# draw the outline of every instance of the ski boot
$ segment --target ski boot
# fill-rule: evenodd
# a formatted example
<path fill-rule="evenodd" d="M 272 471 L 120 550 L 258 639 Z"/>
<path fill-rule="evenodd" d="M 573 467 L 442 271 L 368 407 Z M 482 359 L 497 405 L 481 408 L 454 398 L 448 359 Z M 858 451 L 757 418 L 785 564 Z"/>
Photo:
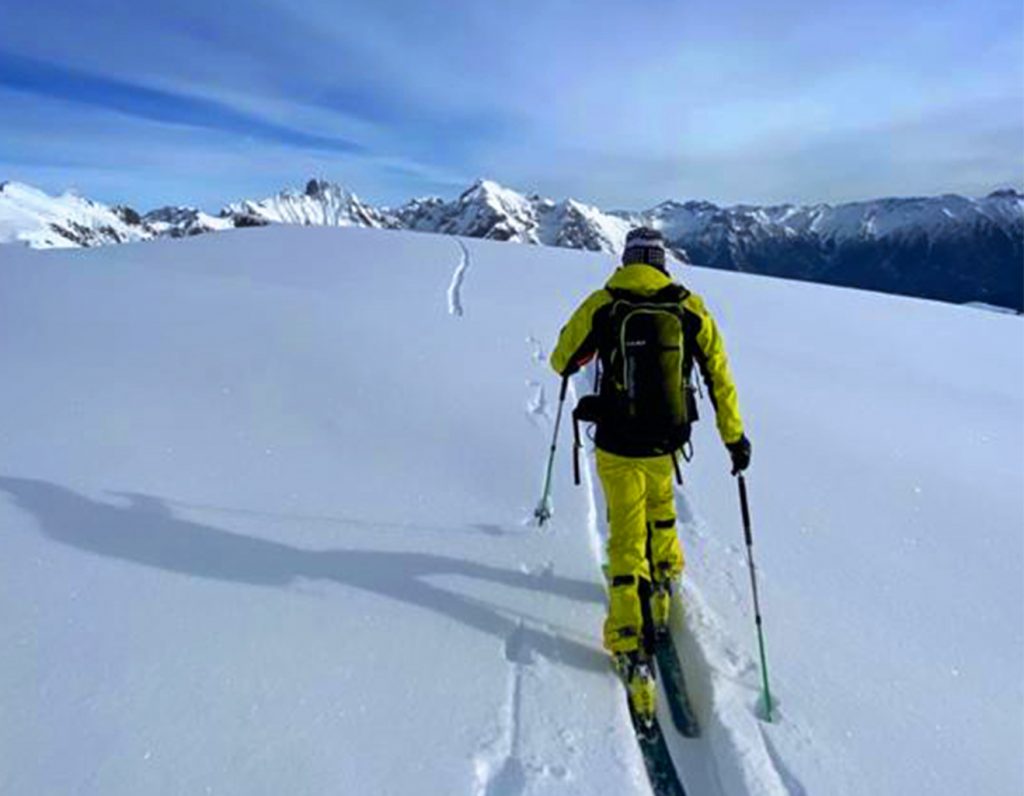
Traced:
<path fill-rule="evenodd" d="M 670 580 L 661 580 L 653 583 L 649 600 L 651 617 L 655 639 L 659 641 L 669 633 L 669 620 L 672 591 L 672 585 Z"/>
<path fill-rule="evenodd" d="M 639 652 L 619 653 L 614 656 L 614 667 L 626 686 L 631 711 L 640 731 L 651 731 L 654 725 L 656 692 L 653 670 L 648 659 Z"/>

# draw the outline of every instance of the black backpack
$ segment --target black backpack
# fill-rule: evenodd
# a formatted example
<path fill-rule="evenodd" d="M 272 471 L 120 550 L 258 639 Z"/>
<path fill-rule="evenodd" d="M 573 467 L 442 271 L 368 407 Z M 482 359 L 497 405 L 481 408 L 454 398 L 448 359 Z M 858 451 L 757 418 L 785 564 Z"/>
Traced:
<path fill-rule="evenodd" d="M 682 302 L 690 294 L 681 285 L 672 284 L 650 296 L 606 287 L 613 299 L 595 319 L 594 329 L 599 357 L 600 369 L 598 393 L 580 400 L 573 419 L 598 423 L 598 435 L 618 441 L 643 455 L 674 454 L 689 442 L 692 422 L 696 420 L 696 403 L 691 390 L 689 376 L 693 361 L 693 352 L 687 350 L 686 322 Z"/>

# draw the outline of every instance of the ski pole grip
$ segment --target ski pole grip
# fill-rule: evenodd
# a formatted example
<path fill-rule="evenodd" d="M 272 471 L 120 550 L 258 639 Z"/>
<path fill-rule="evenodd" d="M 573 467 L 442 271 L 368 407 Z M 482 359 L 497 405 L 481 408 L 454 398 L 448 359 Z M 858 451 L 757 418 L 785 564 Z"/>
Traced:
<path fill-rule="evenodd" d="M 563 378 L 561 386 L 559 400 L 564 402 L 566 396 L 570 377 L 567 373 Z"/>
<path fill-rule="evenodd" d="M 751 524 L 745 479 L 741 473 L 738 478 L 741 507 L 744 529 L 746 543 L 748 547 L 752 546 L 752 539 Z"/>

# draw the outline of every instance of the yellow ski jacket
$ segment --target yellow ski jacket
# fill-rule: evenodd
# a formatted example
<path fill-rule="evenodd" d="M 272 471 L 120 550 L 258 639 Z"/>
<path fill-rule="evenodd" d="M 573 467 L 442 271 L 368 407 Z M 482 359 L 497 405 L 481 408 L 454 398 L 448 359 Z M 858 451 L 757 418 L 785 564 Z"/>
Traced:
<path fill-rule="evenodd" d="M 737 393 L 730 371 L 723 341 L 716 324 L 700 297 L 688 292 L 681 303 L 684 313 L 684 333 L 687 350 L 692 351 L 705 382 L 716 413 L 717 428 L 725 445 L 738 441 L 743 435 L 743 425 L 739 409 Z M 672 284 L 671 278 L 659 269 L 642 263 L 632 263 L 618 268 L 603 288 L 594 292 L 583 301 L 560 332 L 559 340 L 550 358 L 550 365 L 562 376 L 573 373 L 588 362 L 597 352 L 597 336 L 594 329 L 595 315 L 614 301 L 609 289 L 626 291 L 643 296 L 652 295 Z"/>

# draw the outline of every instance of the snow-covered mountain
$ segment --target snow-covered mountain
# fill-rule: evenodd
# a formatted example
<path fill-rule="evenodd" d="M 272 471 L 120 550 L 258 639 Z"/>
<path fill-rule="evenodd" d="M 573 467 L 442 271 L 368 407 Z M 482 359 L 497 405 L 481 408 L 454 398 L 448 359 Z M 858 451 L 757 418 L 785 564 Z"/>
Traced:
<path fill-rule="evenodd" d="M 571 199 L 557 202 L 535 195 L 527 196 L 488 180 L 479 180 L 450 203 L 436 197 L 414 200 L 391 212 L 400 227 L 412 230 L 461 235 L 471 237 L 610 252 L 620 251 L 630 225 L 630 221 L 603 212 L 597 208 Z"/>
<path fill-rule="evenodd" d="M 0 243 L 20 243 L 35 248 L 67 248 L 92 246 L 149 239 L 156 235 L 131 208 L 124 207 L 110 207 L 81 197 L 70 192 L 54 197 L 27 185 L 15 182 L 2 182 L 0 186 Z"/>
<path fill-rule="evenodd" d="M 434 198 L 416 200 L 390 212 L 400 228 L 616 253 L 620 251 L 627 229 L 640 223 L 661 229 L 680 260 L 714 267 L 963 303 L 977 301 L 1024 311 L 1024 197 L 1012 190 L 1000 191 L 978 200 L 952 195 L 930 198 L 894 198 L 837 205 L 720 206 L 707 202 L 666 202 L 643 212 L 606 211 L 568 199 L 559 203 L 535 195 L 527 196 L 489 181 L 479 181 L 452 202 Z"/>
<path fill-rule="evenodd" d="M 212 216 L 194 207 L 178 207 L 169 206 L 149 212 L 141 219 L 157 236 L 177 238 L 189 236 L 227 229 L 235 226 L 235 219 L 228 217 Z"/>
<path fill-rule="evenodd" d="M 998 191 L 978 200 L 953 195 L 925 198 L 891 198 L 834 205 L 720 206 L 706 201 L 668 201 L 644 211 L 607 211 L 570 199 L 559 201 L 521 193 L 488 180 L 479 180 L 452 201 L 435 197 L 416 199 L 395 208 L 378 208 L 364 202 L 344 186 L 313 178 L 301 190 L 289 189 L 269 198 L 231 203 L 213 217 L 193 208 L 165 208 L 140 216 L 127 208 L 110 208 L 69 195 L 53 198 L 27 187 L 8 183 L 0 195 L 0 240 L 19 240 L 35 247 L 94 245 L 161 236 L 180 237 L 221 229 L 278 223 L 399 229 L 617 253 L 630 226 L 643 223 L 663 230 L 678 259 L 708 266 L 963 303 L 980 302 L 1024 311 L 1024 196 L 1012 190 Z"/>
<path fill-rule="evenodd" d="M 221 211 L 221 216 L 241 221 L 237 226 L 250 226 L 262 223 L 283 223 L 310 226 L 357 226 L 375 228 L 394 227 L 394 222 L 380 211 L 362 202 L 354 193 L 339 185 L 322 180 L 310 179 L 302 191 L 287 189 L 274 196 L 260 200 L 246 200 L 229 205 Z"/>
<path fill-rule="evenodd" d="M 836 205 L 758 207 L 743 205 L 725 208 L 706 202 L 666 202 L 642 214 L 621 214 L 635 223 L 647 223 L 662 229 L 674 246 L 685 248 L 696 263 L 715 267 L 964 303 L 974 300 L 1024 311 L 1024 196 L 1012 191 L 997 191 L 979 200 L 952 195 L 930 198 L 892 198 Z"/>

